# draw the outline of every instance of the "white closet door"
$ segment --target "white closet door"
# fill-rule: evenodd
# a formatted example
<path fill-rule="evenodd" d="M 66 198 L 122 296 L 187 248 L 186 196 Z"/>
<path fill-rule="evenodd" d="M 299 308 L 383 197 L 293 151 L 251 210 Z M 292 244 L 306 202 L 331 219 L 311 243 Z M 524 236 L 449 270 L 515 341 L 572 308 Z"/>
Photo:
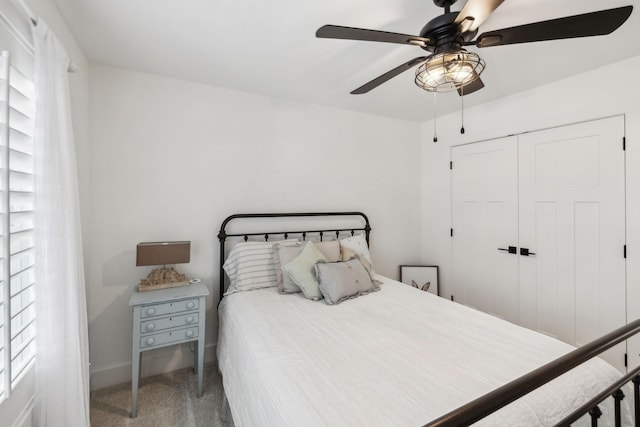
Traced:
<path fill-rule="evenodd" d="M 451 155 L 453 167 L 451 172 L 452 186 L 452 225 L 453 229 L 452 244 L 452 287 L 455 299 L 465 304 L 514 322 L 518 320 L 518 256 L 499 249 L 518 245 L 517 180 L 517 140 L 514 136 L 481 143 L 452 147 Z"/>
<path fill-rule="evenodd" d="M 625 191 L 624 152 L 622 148 L 624 125 L 622 116 L 526 134 L 519 136 L 519 203 L 520 223 L 519 250 L 525 248 L 536 255 L 520 256 L 519 272 L 521 323 L 525 326 L 556 337 L 573 345 L 581 345 L 626 323 L 625 296 L 625 264 L 623 255 L 625 240 Z M 624 372 L 625 345 L 621 344 L 607 353 L 604 358 Z"/>

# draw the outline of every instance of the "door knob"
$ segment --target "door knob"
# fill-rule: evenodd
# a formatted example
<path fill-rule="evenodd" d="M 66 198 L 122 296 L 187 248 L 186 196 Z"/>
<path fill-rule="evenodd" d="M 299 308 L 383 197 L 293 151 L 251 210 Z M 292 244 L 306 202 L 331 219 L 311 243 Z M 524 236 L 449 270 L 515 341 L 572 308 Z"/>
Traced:
<path fill-rule="evenodd" d="M 517 254 L 517 248 L 514 246 L 508 246 L 508 248 L 498 248 L 498 250 L 503 251 L 505 251 L 511 254 Z"/>

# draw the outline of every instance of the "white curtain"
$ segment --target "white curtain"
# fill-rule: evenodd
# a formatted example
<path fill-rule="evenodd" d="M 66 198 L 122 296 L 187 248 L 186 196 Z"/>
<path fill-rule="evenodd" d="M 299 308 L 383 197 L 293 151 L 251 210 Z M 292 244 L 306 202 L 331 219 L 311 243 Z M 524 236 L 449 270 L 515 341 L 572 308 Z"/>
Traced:
<path fill-rule="evenodd" d="M 34 27 L 36 109 L 35 136 L 35 218 L 37 255 L 36 260 L 36 329 L 37 336 L 36 371 L 36 417 L 38 426 L 57 427 L 89 426 L 89 378 L 88 333 L 80 222 L 77 170 L 71 117 L 68 68 L 70 61 L 62 45 L 41 19 Z"/>

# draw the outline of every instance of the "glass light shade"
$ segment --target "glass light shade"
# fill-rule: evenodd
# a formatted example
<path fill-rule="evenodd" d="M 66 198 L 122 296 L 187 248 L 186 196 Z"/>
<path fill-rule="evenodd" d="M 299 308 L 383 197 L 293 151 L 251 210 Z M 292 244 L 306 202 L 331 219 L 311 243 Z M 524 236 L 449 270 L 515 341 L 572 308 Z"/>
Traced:
<path fill-rule="evenodd" d="M 464 49 L 460 49 L 455 51 L 437 53 L 430 56 L 416 71 L 415 84 L 425 90 L 433 92 L 446 92 L 455 90 L 468 84 L 477 79 L 484 69 L 485 63 L 476 53 L 469 52 Z"/>

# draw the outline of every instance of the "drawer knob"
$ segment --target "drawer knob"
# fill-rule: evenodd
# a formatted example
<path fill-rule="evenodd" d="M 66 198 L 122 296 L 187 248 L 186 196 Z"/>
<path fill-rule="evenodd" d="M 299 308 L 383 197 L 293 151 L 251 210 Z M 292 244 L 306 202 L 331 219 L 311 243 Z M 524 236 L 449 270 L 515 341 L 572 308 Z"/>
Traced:
<path fill-rule="evenodd" d="M 188 337 L 192 337 L 194 336 L 194 332 L 193 330 L 190 330 L 186 331 L 186 336 Z"/>
<path fill-rule="evenodd" d="M 195 320 L 193 316 L 188 316 L 186 319 L 186 323 L 190 324 L 194 322 L 194 320 Z"/>
<path fill-rule="evenodd" d="M 155 339 L 151 337 L 147 339 L 146 342 L 147 345 L 153 345 L 155 343 Z"/>
<path fill-rule="evenodd" d="M 155 325 L 154 323 L 149 323 L 146 325 L 146 329 L 150 331 L 154 330 L 156 326 Z"/>
<path fill-rule="evenodd" d="M 194 302 L 188 302 L 186 306 L 189 309 L 191 309 L 195 307 L 195 306 Z"/>
<path fill-rule="evenodd" d="M 150 316 L 154 315 L 156 312 L 155 308 L 149 308 L 146 310 L 146 314 Z"/>

